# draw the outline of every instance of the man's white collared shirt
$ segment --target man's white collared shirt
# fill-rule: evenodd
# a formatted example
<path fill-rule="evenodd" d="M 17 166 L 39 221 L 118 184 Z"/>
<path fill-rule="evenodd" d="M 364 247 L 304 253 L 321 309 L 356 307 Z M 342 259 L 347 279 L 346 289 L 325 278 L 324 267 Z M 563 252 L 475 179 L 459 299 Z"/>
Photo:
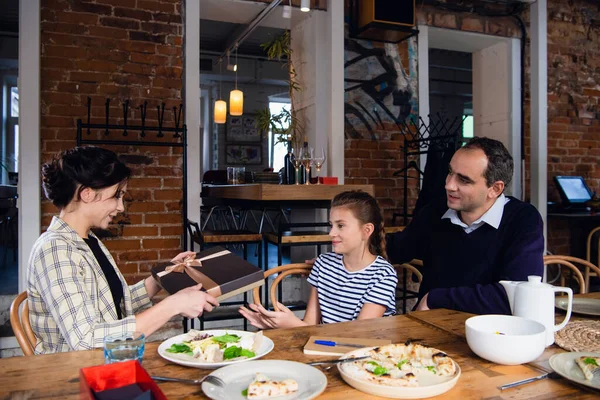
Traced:
<path fill-rule="evenodd" d="M 501 194 L 494 203 L 491 208 L 469 226 L 461 221 L 456 210 L 450 209 L 447 210 L 442 217 L 442 219 L 446 218 L 450 219 L 450 222 L 463 228 L 465 233 L 469 234 L 477 229 L 485 223 L 497 229 L 501 222 L 505 204 L 511 200 L 503 194 Z"/>

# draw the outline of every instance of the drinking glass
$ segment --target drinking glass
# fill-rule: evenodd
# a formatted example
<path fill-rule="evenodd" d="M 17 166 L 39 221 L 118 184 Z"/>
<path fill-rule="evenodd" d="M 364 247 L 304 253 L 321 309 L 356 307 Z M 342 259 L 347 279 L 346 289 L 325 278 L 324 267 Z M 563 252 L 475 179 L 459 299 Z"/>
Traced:
<path fill-rule="evenodd" d="M 106 336 L 104 340 L 104 355 L 106 364 L 111 364 L 117 362 L 132 360 L 138 360 L 141 364 L 145 346 L 145 335 L 140 332 L 130 332 L 128 333 L 120 333 Z"/>
<path fill-rule="evenodd" d="M 319 178 L 319 174 L 324 163 L 326 159 L 324 148 L 321 148 L 320 153 L 318 150 L 316 153 L 313 158 L 313 163 L 316 169 L 316 172 L 317 184 L 320 184 Z"/>
<path fill-rule="evenodd" d="M 300 155 L 300 159 L 305 168 L 305 172 L 306 176 L 305 180 L 305 184 L 308 185 L 310 184 L 310 177 L 309 179 L 311 166 L 313 162 L 313 150 L 312 148 L 307 146 L 302 148 L 302 151 Z"/>
<path fill-rule="evenodd" d="M 303 147 L 302 146 L 298 146 L 296 145 L 293 150 L 293 152 L 291 155 L 291 160 L 294 166 L 295 170 L 295 184 L 299 186 L 299 168 L 301 164 L 301 159 L 300 155 Z"/>

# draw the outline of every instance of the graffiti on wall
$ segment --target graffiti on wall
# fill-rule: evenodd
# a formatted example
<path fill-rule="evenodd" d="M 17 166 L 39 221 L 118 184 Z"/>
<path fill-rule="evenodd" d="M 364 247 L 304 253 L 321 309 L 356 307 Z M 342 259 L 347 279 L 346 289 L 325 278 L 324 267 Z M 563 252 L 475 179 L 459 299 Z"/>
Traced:
<path fill-rule="evenodd" d="M 400 123 L 412 114 L 416 114 L 417 108 L 416 40 L 413 38 L 404 43 L 397 44 L 387 43 L 380 47 L 375 47 L 371 42 L 345 39 L 345 130 L 346 138 L 361 138 L 368 132 L 372 140 L 377 140 L 376 131 L 385 129 L 386 121 L 395 124 L 400 130 Z M 407 47 L 408 55 L 408 63 L 407 68 L 403 66 L 400 51 L 401 47 Z"/>

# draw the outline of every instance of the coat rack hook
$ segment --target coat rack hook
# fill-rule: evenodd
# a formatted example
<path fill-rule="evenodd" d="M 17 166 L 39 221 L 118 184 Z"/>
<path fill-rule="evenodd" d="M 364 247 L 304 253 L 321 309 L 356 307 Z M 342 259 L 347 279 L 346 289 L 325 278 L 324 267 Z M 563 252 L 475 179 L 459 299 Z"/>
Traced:
<path fill-rule="evenodd" d="M 128 135 L 127 128 L 127 120 L 129 104 L 129 100 L 127 99 L 123 104 L 123 109 L 124 127 L 123 136 L 127 136 Z"/>
<path fill-rule="evenodd" d="M 141 137 L 145 137 L 145 123 L 147 107 L 147 101 L 144 101 L 143 105 L 140 105 L 141 115 Z"/>
<path fill-rule="evenodd" d="M 110 100 L 111 99 L 107 98 L 105 104 L 105 117 L 106 121 L 105 126 L 105 135 L 108 136 L 109 134 L 109 127 L 108 129 L 109 121 L 109 110 Z"/>
<path fill-rule="evenodd" d="M 158 125 L 159 123 L 157 137 L 161 138 L 165 135 L 162 133 L 162 129 L 164 118 L 165 103 L 162 103 L 161 106 L 157 106 L 158 118 Z"/>
<path fill-rule="evenodd" d="M 179 138 L 181 136 L 179 132 L 180 130 L 179 126 L 181 121 L 181 117 L 182 109 L 183 105 L 181 104 L 179 105 L 179 109 L 178 111 L 176 106 L 173 106 L 173 110 L 175 125 L 175 133 L 173 137 L 175 138 Z"/>
<path fill-rule="evenodd" d="M 87 125 L 88 123 L 87 131 L 87 135 L 90 135 L 90 128 L 89 128 L 91 117 L 91 97 L 88 96 L 87 99 Z"/>

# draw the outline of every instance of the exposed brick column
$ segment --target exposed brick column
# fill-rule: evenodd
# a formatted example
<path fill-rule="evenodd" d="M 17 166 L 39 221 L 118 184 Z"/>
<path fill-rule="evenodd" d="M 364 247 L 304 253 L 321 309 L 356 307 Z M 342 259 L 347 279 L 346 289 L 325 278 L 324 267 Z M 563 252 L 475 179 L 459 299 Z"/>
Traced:
<path fill-rule="evenodd" d="M 110 123 L 123 124 L 122 103 L 127 99 L 131 100 L 127 124 L 140 124 L 140 106 L 146 99 L 148 103 L 146 125 L 158 126 L 156 106 L 162 102 L 166 103 L 165 126 L 173 126 L 172 107 L 182 103 L 182 0 L 98 0 L 93 2 L 78 0 L 42 0 L 41 21 L 41 142 L 42 160 L 46 161 L 57 151 L 73 147 L 76 143 L 76 119 L 86 119 L 87 96 L 92 97 L 92 123 L 105 123 L 105 98 L 111 98 Z M 181 250 L 182 170 L 181 148 L 151 147 L 104 146 L 122 155 L 134 172 L 126 198 L 126 210 L 104 234 L 108 236 L 104 241 L 127 279 L 132 282 L 147 274 L 148 266 L 159 260 L 169 259 Z M 46 200 L 42 205 L 42 228 L 46 229 L 51 218 L 58 211 Z M 101 137 L 102 132 L 93 132 L 92 137 Z M 135 140 L 135 133 L 131 132 L 128 138 Z"/>

